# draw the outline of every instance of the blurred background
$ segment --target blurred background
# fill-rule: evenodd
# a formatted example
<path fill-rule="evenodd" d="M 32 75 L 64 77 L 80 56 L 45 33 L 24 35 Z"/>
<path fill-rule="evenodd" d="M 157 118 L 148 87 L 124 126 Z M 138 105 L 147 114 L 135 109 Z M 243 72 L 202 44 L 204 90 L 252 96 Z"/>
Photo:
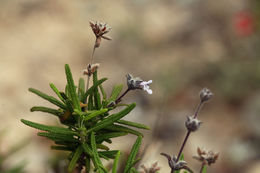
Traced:
<path fill-rule="evenodd" d="M 149 132 L 145 132 L 143 147 L 147 149 L 140 164 L 148 166 L 157 161 L 163 173 L 169 172 L 167 161 L 160 153 L 177 154 L 186 133 L 184 123 L 187 115 L 192 115 L 199 101 L 198 93 L 204 87 L 210 88 L 214 93 L 214 98 L 204 106 L 199 115 L 199 119 L 204 122 L 199 131 L 191 135 L 184 151 L 185 159 L 196 172 L 200 167 L 200 163 L 191 157 L 196 154 L 197 146 L 220 153 L 217 163 L 208 168 L 208 173 L 260 173 L 260 39 L 259 35 L 260 13 L 260 0 L 160 0 L 102 1 L 22 0 L 0 0 L 0 94 L 0 162 L 5 169 L 25 165 L 24 172 L 35 173 L 59 173 L 66 163 L 59 161 L 65 158 L 64 154 L 50 150 L 51 142 L 43 138 L 36 136 L 37 131 L 22 124 L 19 119 L 23 118 L 47 124 L 59 124 L 58 119 L 39 112 L 33 113 L 29 111 L 32 106 L 39 105 L 50 106 L 47 102 L 27 91 L 29 87 L 36 88 L 46 93 L 54 95 L 48 84 L 52 82 L 62 91 L 66 82 L 64 71 L 64 63 L 70 64 L 75 80 L 83 76 L 82 71 L 89 62 L 95 38 L 89 25 L 89 20 L 106 22 L 113 28 L 108 35 L 112 37 L 112 41 L 102 40 L 101 46 L 96 51 L 94 62 L 100 63 L 99 76 L 110 78 L 104 85 L 106 91 L 110 94 L 113 84 L 126 83 L 125 74 L 130 73 L 145 80 L 153 80 L 151 87 L 154 93 L 149 95 L 141 91 L 130 92 L 124 99 L 124 103 L 137 102 L 137 108 L 126 118 L 149 125 L 153 129 Z M 136 137 L 130 135 L 130 138 L 115 139 L 113 146 L 122 149 L 126 154 Z M 21 150 L 11 154 L 20 145 Z M 4 160 L 2 158 L 7 155 L 11 155 Z"/>

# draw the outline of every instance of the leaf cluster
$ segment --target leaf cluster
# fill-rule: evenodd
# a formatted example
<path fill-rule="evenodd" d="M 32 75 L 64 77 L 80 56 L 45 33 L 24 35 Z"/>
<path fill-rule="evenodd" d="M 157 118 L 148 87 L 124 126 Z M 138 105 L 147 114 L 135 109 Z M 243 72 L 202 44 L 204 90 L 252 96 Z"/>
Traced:
<path fill-rule="evenodd" d="M 103 82 L 107 80 L 107 78 L 98 79 L 97 72 L 96 70 L 93 74 L 93 85 L 88 89 L 85 88 L 85 81 L 81 78 L 79 81 L 78 86 L 75 85 L 69 65 L 65 64 L 65 70 L 67 81 L 65 91 L 59 91 L 53 83 L 49 84 L 51 88 L 57 96 L 57 98 L 53 97 L 33 88 L 29 88 L 29 91 L 57 106 L 57 109 L 41 106 L 35 106 L 31 108 L 32 112 L 38 111 L 47 113 L 56 116 L 63 126 L 50 126 L 22 119 L 21 121 L 26 125 L 39 130 L 38 135 L 52 140 L 54 144 L 51 148 L 56 150 L 69 151 L 70 153 L 68 157 L 69 161 L 68 172 L 71 172 L 76 169 L 80 170 L 85 166 L 85 172 L 96 171 L 100 173 L 106 173 L 110 171 L 104 166 L 102 161 L 103 159 L 108 160 L 113 159 L 114 161 L 112 172 L 116 173 L 120 152 L 119 150 L 112 150 L 105 144 L 112 143 L 112 138 L 123 136 L 130 134 L 136 135 L 137 139 L 134 145 L 127 161 L 124 173 L 136 172 L 134 165 L 138 160 L 135 159 L 140 146 L 143 135 L 136 129 L 150 129 L 145 125 L 121 119 L 131 112 L 135 108 L 136 104 L 134 103 L 127 105 L 117 113 L 109 113 L 119 106 L 116 105 L 112 106 L 108 106 L 110 102 L 115 102 L 119 95 L 124 85 L 116 85 L 112 90 L 111 96 L 108 97 L 102 86 Z"/>

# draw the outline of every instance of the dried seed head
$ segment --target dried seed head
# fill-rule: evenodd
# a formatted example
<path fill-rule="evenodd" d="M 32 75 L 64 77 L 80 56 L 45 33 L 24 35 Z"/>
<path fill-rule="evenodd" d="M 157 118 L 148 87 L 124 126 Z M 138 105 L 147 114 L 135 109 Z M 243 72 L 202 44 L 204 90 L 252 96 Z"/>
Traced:
<path fill-rule="evenodd" d="M 92 29 L 96 37 L 96 41 L 95 46 L 96 48 L 100 46 L 101 40 L 101 38 L 108 40 L 111 40 L 111 38 L 104 36 L 105 34 L 109 32 L 112 28 L 107 25 L 106 23 L 96 22 L 95 23 L 91 21 L 89 22 Z"/>
<path fill-rule="evenodd" d="M 143 81 L 142 79 L 138 77 L 134 77 L 130 74 L 128 74 L 126 75 L 127 81 L 128 89 L 132 90 L 137 89 L 143 89 L 143 90 L 148 92 L 148 94 L 152 94 L 152 90 L 150 89 L 149 84 L 153 83 L 152 82 L 152 80 L 147 81 Z"/>
<path fill-rule="evenodd" d="M 96 63 L 91 65 L 89 63 L 87 67 L 87 68 L 83 70 L 83 74 L 85 75 L 89 75 L 90 76 L 99 68 L 100 64 Z"/>
<path fill-rule="evenodd" d="M 197 152 L 198 156 L 193 156 L 193 158 L 202 162 L 209 165 L 209 166 L 214 163 L 215 163 L 219 156 L 219 153 L 214 153 L 214 152 L 210 150 L 211 151 L 207 151 L 198 147 L 197 150 Z"/>
<path fill-rule="evenodd" d="M 213 94 L 209 89 L 205 88 L 203 88 L 200 92 L 199 96 L 200 95 L 201 102 L 204 102 L 210 100 L 208 99 L 212 99 L 210 98 L 214 95 Z"/>
<path fill-rule="evenodd" d="M 157 162 L 154 163 L 149 167 L 144 166 L 146 165 L 141 165 L 141 168 L 143 168 L 143 171 L 140 173 L 155 173 L 160 170 L 160 167 L 159 167 Z"/>
<path fill-rule="evenodd" d="M 165 153 L 161 153 L 161 155 L 165 156 L 168 160 L 169 167 L 174 170 L 186 169 L 190 169 L 187 167 L 187 162 L 183 160 L 181 160 L 177 161 L 177 157 L 174 155 L 171 159 L 171 156 Z"/>
<path fill-rule="evenodd" d="M 194 118 L 191 116 L 187 116 L 187 120 L 185 121 L 185 125 L 187 129 L 188 130 L 192 132 L 194 132 L 198 130 L 202 122 L 197 119 L 198 118 Z"/>

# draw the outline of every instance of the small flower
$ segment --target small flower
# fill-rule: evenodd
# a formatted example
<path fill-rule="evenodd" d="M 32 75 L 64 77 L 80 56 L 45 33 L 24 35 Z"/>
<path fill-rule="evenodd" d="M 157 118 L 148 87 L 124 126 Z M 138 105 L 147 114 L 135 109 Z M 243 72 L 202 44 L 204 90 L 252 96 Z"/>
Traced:
<path fill-rule="evenodd" d="M 126 75 L 128 88 L 130 90 L 138 89 L 142 89 L 148 93 L 148 94 L 152 94 L 152 90 L 149 88 L 149 84 L 153 83 L 152 82 L 152 80 L 146 81 L 144 81 L 140 78 L 138 77 L 134 77 L 130 74 L 128 74 Z"/>
<path fill-rule="evenodd" d="M 95 64 L 91 64 L 93 65 L 88 64 L 87 68 L 83 70 L 83 74 L 86 75 L 92 76 L 90 75 L 92 74 L 99 68 L 100 64 L 96 63 Z"/>
<path fill-rule="evenodd" d="M 209 89 L 205 88 L 203 88 L 200 92 L 199 96 L 200 95 L 201 102 L 203 102 L 207 101 L 212 98 L 213 94 Z"/>
<path fill-rule="evenodd" d="M 100 46 L 101 40 L 101 38 L 108 40 L 111 40 L 111 38 L 104 36 L 105 34 L 109 32 L 112 28 L 107 25 L 106 23 L 96 22 L 95 23 L 91 21 L 89 22 L 92 29 L 96 37 L 96 41 L 95 46 L 96 48 Z"/>
<path fill-rule="evenodd" d="M 214 153 L 214 152 L 210 150 L 211 151 L 207 151 L 198 147 L 197 150 L 197 152 L 198 156 L 193 156 L 193 158 L 202 162 L 205 164 L 208 164 L 210 166 L 211 164 L 215 163 L 219 156 L 219 153 Z"/>
<path fill-rule="evenodd" d="M 146 82 L 146 81 L 141 82 L 140 85 L 141 86 L 143 86 L 143 90 L 146 91 L 147 91 L 148 94 L 152 94 L 152 90 L 149 88 L 149 84 L 153 83 L 152 82 L 152 80 L 150 80 Z"/>
<path fill-rule="evenodd" d="M 191 116 L 187 116 L 187 119 L 185 123 L 186 127 L 189 131 L 194 132 L 198 130 L 202 122 L 197 119 L 198 118 L 194 118 Z"/>
<path fill-rule="evenodd" d="M 181 160 L 177 161 L 177 157 L 174 155 L 172 159 L 171 156 L 165 153 L 161 153 L 161 155 L 165 156 L 168 160 L 169 167 L 173 170 L 177 170 L 184 169 L 188 170 L 190 172 L 194 172 L 187 166 L 187 162 L 183 160 Z"/>
<path fill-rule="evenodd" d="M 145 165 L 141 165 L 141 167 L 142 167 L 144 171 L 140 172 L 143 173 L 155 173 L 160 170 L 160 167 L 158 167 L 158 163 L 156 162 L 152 164 L 151 167 L 147 168 Z"/>

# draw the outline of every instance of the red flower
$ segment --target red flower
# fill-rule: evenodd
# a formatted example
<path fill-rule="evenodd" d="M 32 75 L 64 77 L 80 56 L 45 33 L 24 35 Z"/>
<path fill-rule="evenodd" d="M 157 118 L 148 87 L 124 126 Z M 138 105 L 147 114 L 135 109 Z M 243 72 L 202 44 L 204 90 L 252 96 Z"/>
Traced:
<path fill-rule="evenodd" d="M 246 11 L 241 11 L 236 14 L 235 15 L 234 23 L 236 32 L 239 36 L 247 36 L 251 35 L 254 31 L 254 20 L 250 12 Z"/>

